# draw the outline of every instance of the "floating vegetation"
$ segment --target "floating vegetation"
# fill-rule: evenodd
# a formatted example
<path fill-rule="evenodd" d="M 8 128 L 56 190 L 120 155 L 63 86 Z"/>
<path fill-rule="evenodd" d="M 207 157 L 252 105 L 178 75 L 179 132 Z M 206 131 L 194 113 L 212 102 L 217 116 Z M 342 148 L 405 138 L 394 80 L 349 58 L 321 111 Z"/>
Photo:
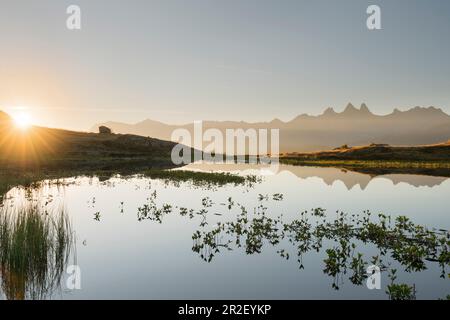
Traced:
<path fill-rule="evenodd" d="M 389 278 L 391 281 L 390 285 L 387 286 L 387 290 L 386 292 L 388 295 L 390 300 L 415 300 L 416 298 L 416 294 L 415 285 L 411 286 L 410 286 L 406 284 L 395 284 L 395 281 L 397 277 L 396 274 L 397 269 L 391 269 L 389 274 Z"/>
<path fill-rule="evenodd" d="M 158 179 L 167 180 L 173 182 L 183 182 L 187 181 L 191 182 L 195 185 L 199 185 L 201 186 L 207 184 L 218 185 L 233 184 L 237 185 L 239 184 L 243 184 L 246 182 L 252 182 L 256 183 L 257 179 L 253 176 L 245 177 L 229 173 L 205 172 L 196 171 L 176 170 L 162 170 L 157 169 L 153 170 L 148 170 L 143 173 L 144 176 L 149 177 L 153 179 Z"/>
<path fill-rule="evenodd" d="M 310 252 L 323 252 L 323 272 L 332 278 L 332 288 L 339 290 L 346 277 L 353 285 L 362 285 L 368 277 L 367 268 L 372 265 L 378 266 L 382 272 L 389 271 L 390 282 L 386 292 L 391 299 L 415 299 L 416 291 L 414 286 L 396 283 L 396 270 L 392 266 L 393 262 L 400 264 L 406 272 L 419 272 L 427 269 L 428 263 L 437 263 L 441 270 L 440 278 L 445 278 L 447 269 L 450 263 L 450 235 L 448 230 L 431 230 L 423 226 L 415 224 L 405 216 L 393 217 L 382 214 L 374 216 L 368 211 L 358 214 L 349 215 L 338 211 L 334 220 L 329 218 L 325 209 L 316 208 L 300 213 L 297 219 L 285 223 L 283 215 L 273 218 L 265 204 L 271 200 L 280 202 L 285 197 L 278 193 L 271 195 L 258 195 L 259 204 L 249 213 L 248 209 L 228 197 L 226 202 L 219 203 L 230 210 L 235 206 L 239 208 L 237 215 L 230 221 L 216 223 L 211 230 L 205 230 L 209 212 L 216 204 L 208 197 L 201 199 L 202 208 L 198 210 L 179 207 L 179 214 L 190 219 L 201 216 L 200 227 L 192 236 L 193 244 L 192 250 L 207 262 L 211 262 L 220 252 L 243 248 L 248 255 L 261 253 L 265 245 L 276 247 L 280 257 L 287 260 L 295 255 L 300 269 L 304 269 L 303 257 Z M 149 198 L 149 203 L 138 209 L 138 220 L 148 219 L 161 223 L 164 216 L 173 212 L 172 206 L 165 204 L 158 206 L 156 202 L 157 195 L 155 190 Z M 367 257 L 357 249 L 363 246 L 375 248 L 375 254 Z M 222 214 L 212 213 L 216 216 Z"/>
<path fill-rule="evenodd" d="M 37 206 L 30 205 L 16 209 L 9 207 L 0 207 L 0 272 L 1 288 L 6 298 L 15 300 L 30 299 L 43 299 L 52 295 L 55 290 L 59 288 L 62 276 L 74 246 L 74 237 L 68 217 L 64 210 L 59 210 L 46 214 Z"/>
<path fill-rule="evenodd" d="M 235 203 L 232 199 L 232 197 L 228 197 L 227 202 L 228 203 L 221 203 L 221 205 L 227 206 L 228 210 L 230 210 L 234 207 Z"/>
<path fill-rule="evenodd" d="M 149 220 L 157 222 L 162 223 L 164 217 L 169 214 L 173 212 L 175 208 L 171 204 L 163 203 L 162 205 L 158 206 L 156 202 L 157 196 L 157 192 L 153 191 L 147 199 L 147 203 L 142 206 L 138 208 L 138 214 L 137 212 L 138 221 Z M 199 225 L 203 227 L 207 224 L 206 218 L 207 219 L 208 208 L 212 207 L 213 203 L 209 197 L 206 197 L 201 200 L 202 208 L 199 210 L 190 209 L 183 207 L 178 208 L 180 216 L 187 216 L 191 219 L 198 216 L 202 217 L 202 221 Z"/>
<path fill-rule="evenodd" d="M 276 201 L 282 201 L 283 199 L 283 194 L 277 193 L 273 195 L 273 200 Z"/>
<path fill-rule="evenodd" d="M 259 194 L 258 197 L 258 201 L 260 201 L 260 202 L 265 200 L 266 201 L 270 200 L 269 199 L 269 197 L 270 196 L 266 195 Z"/>
<path fill-rule="evenodd" d="M 326 211 L 320 208 L 301 213 L 299 218 L 286 224 L 281 216 L 275 219 L 269 217 L 265 206 L 259 205 L 251 217 L 243 206 L 235 221 L 220 223 L 211 231 L 196 231 L 193 236 L 193 251 L 198 253 L 203 260 L 210 262 L 223 249 L 230 250 L 243 247 L 247 254 L 261 253 L 264 244 L 275 246 L 286 240 L 294 246 L 300 270 L 304 268 L 303 256 L 310 251 L 317 252 L 325 248 L 325 255 L 323 272 L 333 278 L 332 287 L 338 291 L 345 275 L 349 275 L 349 280 L 356 285 L 361 285 L 367 277 L 366 269 L 370 265 L 380 265 L 382 270 L 389 270 L 389 265 L 383 260 L 390 258 L 401 264 L 407 272 L 419 272 L 427 269 L 427 262 L 437 262 L 441 269 L 441 279 L 446 277 L 446 269 L 450 263 L 450 233 L 444 230 L 431 230 L 411 222 L 407 217 L 401 216 L 394 219 L 380 213 L 375 220 L 371 218 L 371 213 L 367 211 L 360 215 L 348 215 L 342 212 L 337 212 L 337 219 L 330 221 L 325 220 Z M 411 286 L 393 283 L 397 277 L 392 277 L 387 293 L 391 299 L 403 299 L 415 297 L 415 290 Z M 363 254 L 356 251 L 358 244 L 373 245 L 378 249 L 378 255 L 371 257 L 370 261 L 364 258 Z M 285 247 L 277 251 L 282 258 L 289 259 L 291 255 Z M 324 243 L 330 244 L 324 248 Z M 258 199 L 265 200 L 265 196 Z"/>
<path fill-rule="evenodd" d="M 30 190 L 40 188 L 45 184 L 49 185 L 64 186 L 75 183 L 76 179 L 84 177 L 91 178 L 98 178 L 100 182 L 104 182 L 108 185 L 108 180 L 115 177 L 119 177 L 123 180 L 144 176 L 153 179 L 158 179 L 162 180 L 167 184 L 178 186 L 183 182 L 190 182 L 194 187 L 215 188 L 229 184 L 236 185 L 242 185 L 248 188 L 252 188 L 256 184 L 261 182 L 262 178 L 256 175 L 242 176 L 230 173 L 206 172 L 182 170 L 173 170 L 161 168 L 145 169 L 138 169 L 122 172 L 119 170 L 75 170 L 42 172 L 26 171 L 8 171 L 0 168 L 0 202 L 4 194 L 14 187 L 23 186 Z"/>
<path fill-rule="evenodd" d="M 162 218 L 166 215 L 172 212 L 172 206 L 168 204 L 163 204 L 160 208 L 156 204 L 157 193 L 155 190 L 147 199 L 147 203 L 142 206 L 138 208 L 138 221 L 146 220 L 150 220 L 155 221 L 162 224 Z"/>

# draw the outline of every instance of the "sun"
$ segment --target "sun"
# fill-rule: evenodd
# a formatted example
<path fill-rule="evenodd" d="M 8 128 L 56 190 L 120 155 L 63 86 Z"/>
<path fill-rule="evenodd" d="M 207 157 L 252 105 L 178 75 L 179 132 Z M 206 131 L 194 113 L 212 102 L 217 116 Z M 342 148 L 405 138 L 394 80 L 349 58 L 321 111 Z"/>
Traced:
<path fill-rule="evenodd" d="M 27 112 L 22 111 L 18 113 L 14 115 L 13 114 L 13 119 L 16 126 L 20 129 L 24 130 L 28 129 L 31 125 L 32 119 L 31 114 Z"/>

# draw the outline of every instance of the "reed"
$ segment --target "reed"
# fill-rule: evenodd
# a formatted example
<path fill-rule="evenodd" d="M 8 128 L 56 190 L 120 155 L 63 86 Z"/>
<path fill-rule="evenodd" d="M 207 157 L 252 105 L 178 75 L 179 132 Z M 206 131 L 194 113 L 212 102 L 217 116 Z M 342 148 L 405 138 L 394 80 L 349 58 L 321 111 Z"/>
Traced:
<path fill-rule="evenodd" d="M 1 288 L 7 299 L 21 300 L 26 299 L 43 299 L 51 295 L 60 285 L 63 272 L 75 245 L 71 224 L 64 209 L 59 209 L 52 212 L 45 212 L 36 205 L 25 205 L 18 208 L 4 207 L 0 208 L 0 266 Z"/>

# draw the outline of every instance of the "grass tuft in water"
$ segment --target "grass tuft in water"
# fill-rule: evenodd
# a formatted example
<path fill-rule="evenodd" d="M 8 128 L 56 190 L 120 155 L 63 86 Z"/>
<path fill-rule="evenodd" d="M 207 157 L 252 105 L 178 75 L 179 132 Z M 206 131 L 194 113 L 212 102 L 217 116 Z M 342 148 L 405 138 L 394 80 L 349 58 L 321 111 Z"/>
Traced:
<path fill-rule="evenodd" d="M 179 170 L 166 170 L 152 169 L 144 172 L 144 176 L 154 179 L 158 179 L 174 181 L 181 182 L 189 181 L 197 185 L 201 185 L 208 184 L 217 185 L 234 184 L 236 185 L 245 183 L 248 180 L 255 179 L 252 177 L 245 177 L 234 174 L 228 173 L 206 172 L 195 171 Z"/>
<path fill-rule="evenodd" d="M 17 209 L 6 207 L 0 208 L 0 265 L 1 287 L 6 298 L 15 300 L 30 299 L 42 299 L 49 296 L 60 284 L 62 275 L 69 258 L 71 250 L 74 244 L 71 226 L 67 215 L 63 209 L 49 214 L 42 213 L 38 206 L 28 206 Z"/>

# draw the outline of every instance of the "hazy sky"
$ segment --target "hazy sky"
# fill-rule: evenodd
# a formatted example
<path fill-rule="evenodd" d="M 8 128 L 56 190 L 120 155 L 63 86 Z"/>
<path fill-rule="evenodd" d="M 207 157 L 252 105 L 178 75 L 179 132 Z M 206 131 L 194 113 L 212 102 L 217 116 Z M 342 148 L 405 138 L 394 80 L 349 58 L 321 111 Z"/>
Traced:
<path fill-rule="evenodd" d="M 12 111 L 19 106 L 27 106 L 38 124 L 86 130 L 95 123 L 108 120 L 135 122 L 148 118 L 173 123 L 181 123 L 194 120 L 221 119 L 256 121 L 278 118 L 287 121 L 301 113 L 319 114 L 328 106 L 341 111 L 349 101 L 357 105 L 364 101 L 375 113 L 386 114 L 396 107 L 404 109 L 418 105 L 440 107 L 450 114 L 450 0 L 340 0 L 316 1 L 304 0 L 186 0 L 172 1 L 132 0 L 128 1 L 84 0 L 0 0 L 0 108 Z M 382 31 L 369 31 L 366 27 L 366 9 L 369 4 L 379 4 L 382 10 Z M 69 31 L 66 27 L 66 8 L 71 4 L 80 5 L 82 12 L 82 31 Z"/>

